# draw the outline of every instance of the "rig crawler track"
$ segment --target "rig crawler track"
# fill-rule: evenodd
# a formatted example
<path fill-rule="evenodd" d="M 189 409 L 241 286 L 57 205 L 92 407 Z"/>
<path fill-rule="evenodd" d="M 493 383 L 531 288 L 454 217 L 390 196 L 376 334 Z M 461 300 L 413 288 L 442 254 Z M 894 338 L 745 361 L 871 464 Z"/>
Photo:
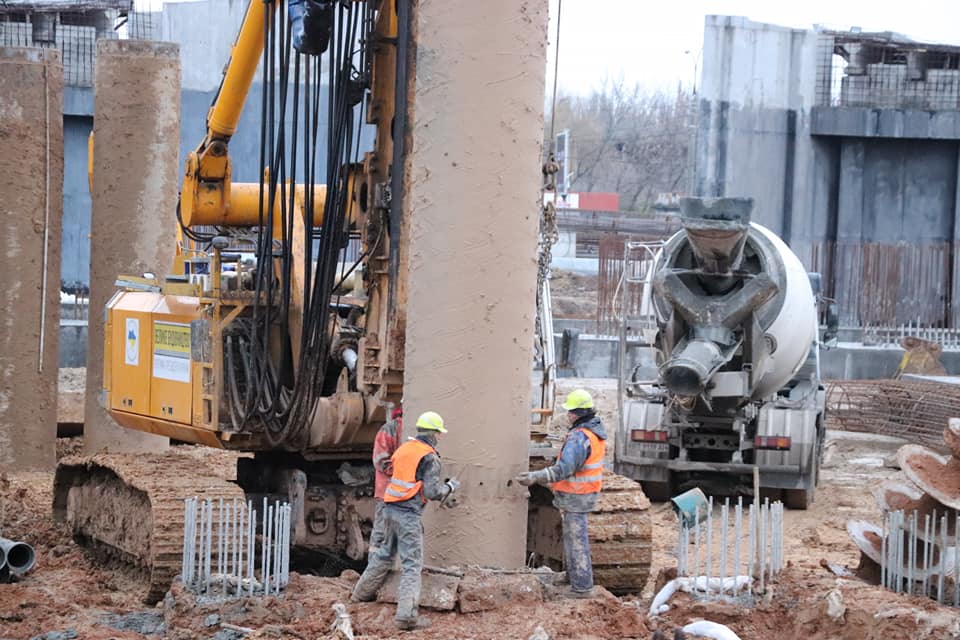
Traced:
<path fill-rule="evenodd" d="M 222 478 L 204 473 L 201 463 L 194 459 L 174 454 L 106 454 L 90 457 L 64 459 L 58 466 L 55 477 L 53 510 L 55 518 L 70 525 L 76 538 L 96 552 L 120 561 L 144 572 L 149 579 L 144 600 L 152 604 L 161 599 L 180 570 L 183 539 L 184 498 L 197 496 L 208 499 L 243 500 L 245 495 L 240 487 Z"/>
<path fill-rule="evenodd" d="M 596 509 L 589 515 L 589 531 L 595 583 L 616 594 L 641 593 L 649 576 L 652 557 L 652 524 L 649 510 L 650 504 L 639 483 L 622 476 L 605 471 L 602 490 Z M 557 570 L 562 569 L 563 549 L 560 513 L 551 504 L 552 494 L 543 487 L 536 487 L 531 496 L 528 526 L 528 550 L 538 563 L 543 563 Z"/>

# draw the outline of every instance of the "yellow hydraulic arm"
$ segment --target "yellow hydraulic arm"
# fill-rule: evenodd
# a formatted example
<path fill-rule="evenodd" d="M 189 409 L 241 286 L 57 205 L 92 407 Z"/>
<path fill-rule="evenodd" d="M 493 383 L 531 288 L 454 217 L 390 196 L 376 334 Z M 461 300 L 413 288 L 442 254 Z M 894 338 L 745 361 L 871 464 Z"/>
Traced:
<path fill-rule="evenodd" d="M 260 209 L 258 205 L 260 185 L 255 183 L 231 183 L 232 166 L 228 152 L 228 142 L 237 129 L 240 117 L 263 52 L 263 35 L 266 21 L 272 19 L 276 3 L 252 0 L 249 4 L 219 90 L 207 118 L 207 134 L 195 150 L 187 156 L 181 196 L 181 216 L 184 225 L 257 226 L 260 222 Z M 314 224 L 320 225 L 322 218 L 325 187 L 319 185 L 315 191 L 315 206 Z M 298 200 L 302 201 L 303 186 L 297 188 Z"/>

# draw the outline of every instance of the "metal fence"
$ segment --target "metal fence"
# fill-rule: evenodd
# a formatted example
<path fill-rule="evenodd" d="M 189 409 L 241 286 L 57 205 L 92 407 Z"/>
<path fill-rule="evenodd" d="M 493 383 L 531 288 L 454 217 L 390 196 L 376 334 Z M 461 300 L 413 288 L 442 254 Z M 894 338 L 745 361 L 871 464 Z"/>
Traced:
<path fill-rule="evenodd" d="M 960 110 L 960 47 L 905 41 L 891 34 L 836 32 L 822 32 L 818 42 L 816 103 L 821 106 L 933 110 Z"/>
<path fill-rule="evenodd" d="M 734 597 L 754 594 L 753 580 L 737 580 L 741 575 L 757 580 L 757 591 L 763 593 L 766 587 L 782 570 L 784 565 L 783 542 L 783 504 L 779 502 L 770 503 L 768 499 L 761 504 L 752 504 L 745 509 L 741 498 L 732 506 L 728 497 L 720 507 L 719 518 L 714 517 L 714 501 L 710 496 L 705 517 L 702 521 L 698 517 L 691 526 L 685 519 L 680 517 L 677 555 L 678 561 L 678 577 L 694 577 L 693 592 L 702 597 Z"/>
<path fill-rule="evenodd" d="M 881 548 L 881 583 L 887 588 L 897 592 L 934 598 L 937 602 L 960 606 L 960 550 L 957 540 L 957 534 L 960 530 L 960 514 L 952 509 L 925 515 L 921 521 L 916 510 L 908 515 L 903 511 L 888 512 L 884 514 Z"/>
<path fill-rule="evenodd" d="M 271 505 L 264 499 L 259 518 L 260 540 L 257 545 L 258 515 L 251 502 L 202 500 L 191 497 L 185 501 L 181 579 L 186 587 L 196 593 L 215 598 L 237 598 L 246 596 L 279 594 L 289 583 L 290 539 L 290 504 L 277 502 Z M 260 565 L 257 572 L 258 550 Z"/>
<path fill-rule="evenodd" d="M 803 256 L 806 266 L 822 275 L 825 296 L 836 301 L 841 324 L 853 326 L 899 326 L 913 323 L 923 327 L 960 327 L 960 292 L 956 292 L 957 272 L 956 249 L 951 242 L 896 244 L 864 242 L 821 242 L 813 245 L 808 256 Z"/>
<path fill-rule="evenodd" d="M 0 5 L 0 46 L 51 48 L 60 50 L 65 85 L 86 87 L 93 86 L 96 53 L 96 42 L 100 39 L 130 39 L 153 40 L 160 38 L 160 13 L 139 13 L 105 9 L 78 10 L 27 14 L 21 10 L 15 11 L 16 5 Z"/>

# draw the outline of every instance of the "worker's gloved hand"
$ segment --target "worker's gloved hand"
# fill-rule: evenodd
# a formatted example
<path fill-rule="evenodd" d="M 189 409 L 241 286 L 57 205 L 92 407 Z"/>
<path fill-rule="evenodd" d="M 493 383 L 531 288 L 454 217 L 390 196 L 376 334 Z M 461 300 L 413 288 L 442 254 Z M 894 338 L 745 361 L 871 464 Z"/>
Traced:
<path fill-rule="evenodd" d="M 528 487 L 538 482 L 537 476 L 536 472 L 524 472 L 515 477 L 516 481 L 523 486 Z"/>
<path fill-rule="evenodd" d="M 459 481 L 456 478 L 446 479 L 445 483 L 449 490 L 448 494 L 457 491 L 461 486 Z"/>

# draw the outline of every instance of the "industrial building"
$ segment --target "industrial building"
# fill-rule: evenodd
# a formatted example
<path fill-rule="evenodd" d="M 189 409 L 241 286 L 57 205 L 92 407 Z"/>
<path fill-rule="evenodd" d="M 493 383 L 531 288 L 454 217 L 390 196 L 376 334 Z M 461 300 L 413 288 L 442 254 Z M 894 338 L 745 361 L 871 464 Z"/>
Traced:
<path fill-rule="evenodd" d="M 810 269 L 824 273 L 825 293 L 838 302 L 841 324 L 853 327 L 915 325 L 956 329 L 960 324 L 960 287 L 955 266 L 960 230 L 960 195 L 957 190 L 960 122 L 960 47 L 913 41 L 899 34 L 788 28 L 730 16 L 706 16 L 702 78 L 694 156 L 694 192 L 708 196 L 749 196 L 756 199 L 755 219 L 783 237 Z"/>

